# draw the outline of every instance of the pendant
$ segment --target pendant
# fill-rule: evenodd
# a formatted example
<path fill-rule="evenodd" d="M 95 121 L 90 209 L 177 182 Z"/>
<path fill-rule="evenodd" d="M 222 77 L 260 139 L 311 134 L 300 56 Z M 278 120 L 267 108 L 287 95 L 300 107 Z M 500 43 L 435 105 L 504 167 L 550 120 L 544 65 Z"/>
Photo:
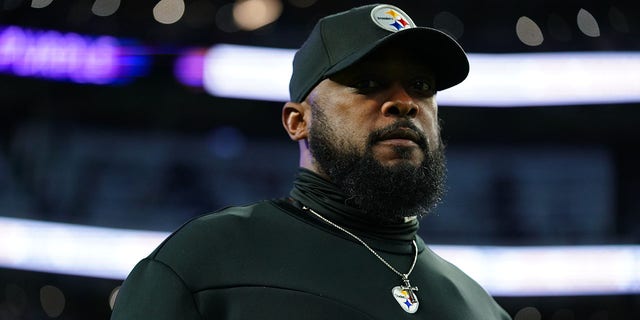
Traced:
<path fill-rule="evenodd" d="M 418 291 L 418 287 L 412 287 L 407 277 L 403 276 L 404 285 L 400 286 L 397 286 L 392 289 L 392 293 L 395 299 L 405 312 L 412 314 L 416 312 L 419 306 L 419 302 L 417 296 L 414 291 Z"/>

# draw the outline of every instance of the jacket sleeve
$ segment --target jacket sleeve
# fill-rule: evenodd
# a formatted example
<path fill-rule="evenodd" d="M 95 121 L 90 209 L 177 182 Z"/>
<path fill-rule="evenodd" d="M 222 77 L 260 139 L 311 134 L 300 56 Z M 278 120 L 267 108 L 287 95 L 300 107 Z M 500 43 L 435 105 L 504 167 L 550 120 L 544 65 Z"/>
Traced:
<path fill-rule="evenodd" d="M 178 275 L 169 267 L 161 262 L 148 258 L 139 262 L 129 275 L 119 290 L 110 320 L 132 320 L 143 319 L 165 320 L 183 319 L 188 320 L 203 319 L 198 311 L 192 294 Z"/>

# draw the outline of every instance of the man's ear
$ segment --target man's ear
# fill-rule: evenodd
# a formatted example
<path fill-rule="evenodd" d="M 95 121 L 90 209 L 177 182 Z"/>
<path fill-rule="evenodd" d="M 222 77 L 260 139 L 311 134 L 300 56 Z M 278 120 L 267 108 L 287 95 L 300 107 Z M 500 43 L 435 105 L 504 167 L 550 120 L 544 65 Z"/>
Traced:
<path fill-rule="evenodd" d="M 299 141 L 308 137 L 308 132 L 310 116 L 311 113 L 309 105 L 305 102 L 299 103 L 291 102 L 287 102 L 282 109 L 282 122 L 285 129 L 292 140 Z"/>

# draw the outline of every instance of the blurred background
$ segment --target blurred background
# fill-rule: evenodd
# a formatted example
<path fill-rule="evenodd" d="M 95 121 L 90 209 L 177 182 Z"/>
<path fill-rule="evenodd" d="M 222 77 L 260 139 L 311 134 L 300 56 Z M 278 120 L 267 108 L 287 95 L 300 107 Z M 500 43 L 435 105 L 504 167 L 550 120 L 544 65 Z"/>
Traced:
<path fill-rule="evenodd" d="M 190 218 L 228 206 L 287 195 L 297 168 L 297 145 L 288 139 L 280 124 L 280 111 L 287 94 L 266 87 L 271 82 L 288 81 L 290 52 L 301 44 L 319 17 L 371 2 L 359 1 L 276 0 L 171 0 L 149 1 L 91 0 L 0 0 L 0 319 L 108 319 L 112 302 L 125 273 L 73 271 L 91 263 L 106 265 L 125 258 L 124 271 L 146 255 L 165 236 Z M 449 164 L 448 194 L 433 215 L 421 220 L 421 236 L 471 269 L 492 262 L 504 270 L 482 270 L 481 281 L 515 319 L 640 319 L 640 183 L 640 79 L 640 2 L 629 0 L 544 1 L 540 0 L 416 1 L 387 1 L 405 10 L 418 25 L 440 28 L 458 40 L 472 57 L 470 81 L 481 89 L 444 92 L 440 111 Z M 514 273 L 549 278 L 551 290 L 528 289 L 526 276 L 502 289 L 492 280 Z M 542 62 L 546 56 L 562 59 L 554 65 L 580 71 L 574 79 Z M 508 249 L 514 256 L 486 254 L 494 249 Z M 583 94 L 572 91 L 575 83 L 587 83 Z M 106 239 L 113 245 L 81 247 Z M 138 243 L 141 249 L 125 257 L 124 252 Z M 247 49 L 276 48 L 247 55 Z M 116 245 L 114 239 L 133 239 L 131 243 Z M 590 287 L 592 273 L 602 282 Z M 516 59 L 501 67 L 502 58 Z M 263 77 L 265 86 L 250 81 Z M 464 256 L 461 250 L 481 250 Z M 286 61 L 282 68 L 272 61 Z M 523 254 L 534 247 L 537 254 Z M 504 269 L 512 265 L 526 270 Z"/>

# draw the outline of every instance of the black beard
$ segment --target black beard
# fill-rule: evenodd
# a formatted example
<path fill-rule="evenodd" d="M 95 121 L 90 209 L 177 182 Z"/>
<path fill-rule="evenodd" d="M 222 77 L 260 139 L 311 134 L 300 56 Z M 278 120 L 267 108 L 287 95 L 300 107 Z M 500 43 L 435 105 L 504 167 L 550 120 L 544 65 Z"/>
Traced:
<path fill-rule="evenodd" d="M 339 146 L 339 139 L 327 122 L 326 117 L 320 109 L 315 106 L 313 113 L 313 124 L 310 129 L 309 138 L 309 148 L 319 169 L 324 174 L 345 193 L 348 204 L 364 211 L 373 219 L 382 224 L 402 222 L 405 217 L 424 216 L 440 202 L 445 190 L 446 167 L 443 146 L 441 141 L 435 150 L 429 152 L 426 136 L 408 120 L 401 120 L 386 128 L 373 132 L 369 136 L 365 151 L 362 155 L 354 146 Z M 390 166 L 384 166 L 374 158 L 372 149 L 379 136 L 386 132 L 399 128 L 406 127 L 412 129 L 420 134 L 422 140 L 417 142 L 425 157 L 418 167 L 406 162 Z M 399 147 L 396 150 L 401 157 L 409 157 L 412 149 Z"/>

